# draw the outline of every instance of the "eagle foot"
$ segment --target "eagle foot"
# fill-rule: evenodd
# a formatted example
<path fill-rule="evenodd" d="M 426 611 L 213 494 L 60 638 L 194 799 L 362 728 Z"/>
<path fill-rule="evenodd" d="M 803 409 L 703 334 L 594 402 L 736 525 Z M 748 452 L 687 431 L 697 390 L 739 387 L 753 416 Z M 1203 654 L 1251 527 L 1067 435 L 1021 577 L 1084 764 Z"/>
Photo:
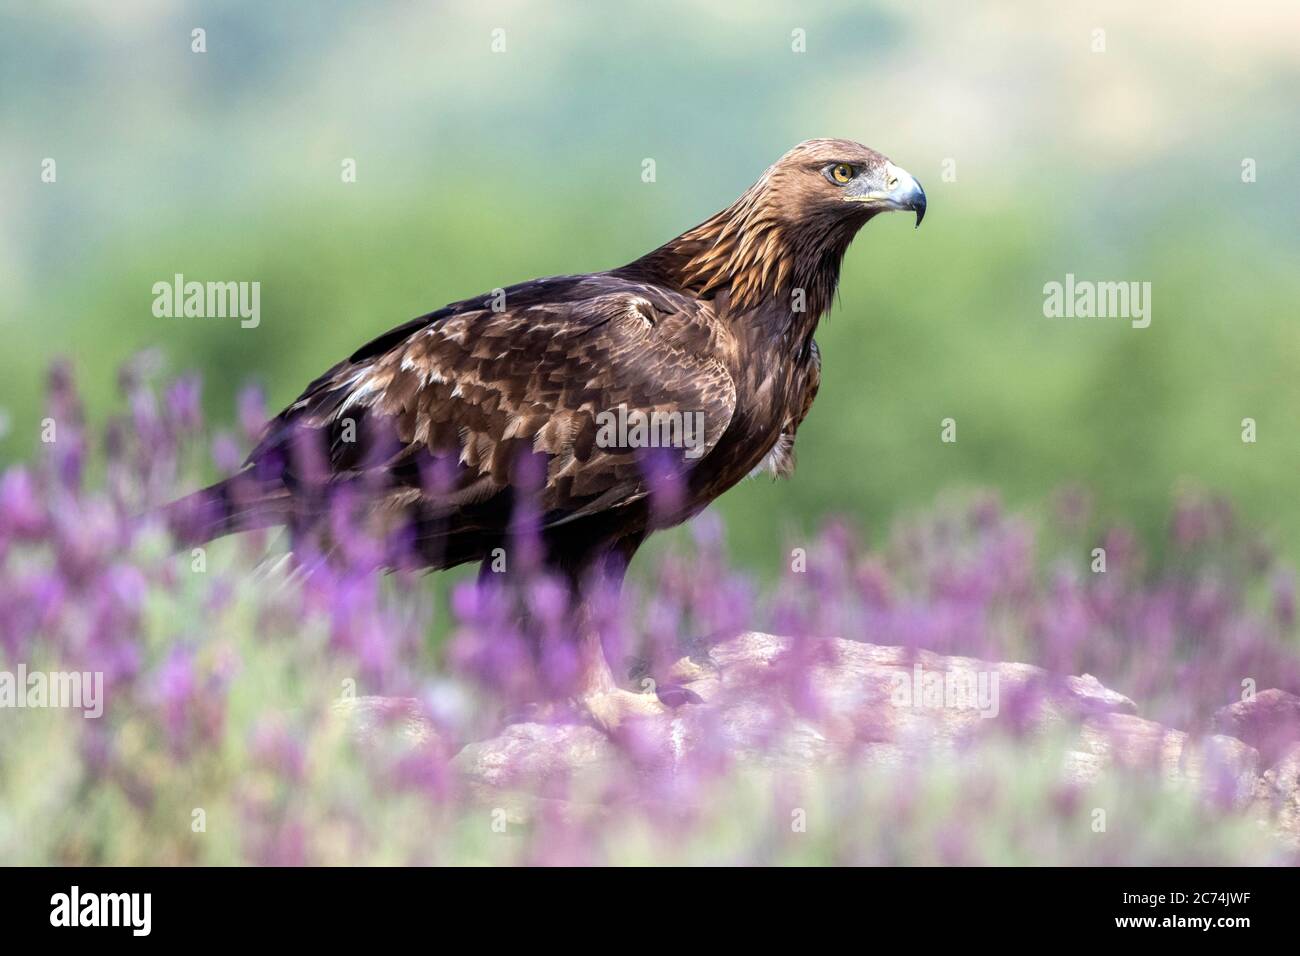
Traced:
<path fill-rule="evenodd" d="M 652 674 L 649 662 L 641 659 L 633 659 L 628 662 L 627 678 L 644 692 L 656 696 L 663 705 L 675 709 L 688 703 L 704 703 L 705 699 L 692 687 L 705 689 L 717 684 L 721 677 L 721 669 L 709 656 L 706 650 L 678 659 L 659 676 Z"/>
<path fill-rule="evenodd" d="M 616 732 L 630 722 L 641 720 L 661 720 L 669 714 L 670 708 L 661 701 L 656 693 L 639 693 L 615 687 L 590 692 L 576 699 L 575 703 L 596 727 L 608 733 Z"/>

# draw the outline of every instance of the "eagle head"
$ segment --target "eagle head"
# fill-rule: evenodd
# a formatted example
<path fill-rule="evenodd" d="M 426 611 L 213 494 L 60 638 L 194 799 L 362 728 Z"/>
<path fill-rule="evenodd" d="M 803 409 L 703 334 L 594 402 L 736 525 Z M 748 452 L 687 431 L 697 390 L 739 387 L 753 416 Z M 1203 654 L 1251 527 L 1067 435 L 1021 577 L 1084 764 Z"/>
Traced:
<path fill-rule="evenodd" d="M 793 225 L 830 219 L 851 219 L 858 226 L 879 212 L 898 210 L 914 211 L 918 227 L 926 211 L 926 196 L 920 184 L 913 176 L 881 154 L 856 142 L 840 139 L 812 139 L 795 146 L 773 165 L 755 185 L 757 204 L 770 207 L 769 212 Z"/>
<path fill-rule="evenodd" d="M 747 311 L 766 303 L 789 302 L 793 290 L 803 290 L 813 319 L 828 310 L 836 290 L 841 260 L 860 227 L 883 211 L 906 210 L 915 212 L 918 227 L 927 207 L 925 193 L 915 178 L 881 154 L 858 143 L 841 139 L 814 139 L 798 144 L 772 165 L 732 205 L 621 270 L 629 275 L 648 275 L 707 299 L 725 289 L 732 310 Z"/>

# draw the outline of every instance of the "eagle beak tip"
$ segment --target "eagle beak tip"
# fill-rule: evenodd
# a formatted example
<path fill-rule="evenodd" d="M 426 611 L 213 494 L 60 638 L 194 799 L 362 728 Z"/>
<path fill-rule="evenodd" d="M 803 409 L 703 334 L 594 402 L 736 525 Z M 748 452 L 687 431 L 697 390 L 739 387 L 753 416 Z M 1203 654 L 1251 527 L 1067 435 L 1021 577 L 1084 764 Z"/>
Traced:
<path fill-rule="evenodd" d="M 915 211 L 916 216 L 914 228 L 919 228 L 925 214 L 927 206 L 926 195 L 920 184 L 913 178 L 905 190 L 905 194 L 901 199 L 903 207 Z"/>
<path fill-rule="evenodd" d="M 925 193 L 919 182 L 910 174 L 891 163 L 887 168 L 891 181 L 891 188 L 888 194 L 888 203 L 892 208 L 910 210 L 916 213 L 915 227 L 919 227 L 926 211 L 927 202 Z"/>

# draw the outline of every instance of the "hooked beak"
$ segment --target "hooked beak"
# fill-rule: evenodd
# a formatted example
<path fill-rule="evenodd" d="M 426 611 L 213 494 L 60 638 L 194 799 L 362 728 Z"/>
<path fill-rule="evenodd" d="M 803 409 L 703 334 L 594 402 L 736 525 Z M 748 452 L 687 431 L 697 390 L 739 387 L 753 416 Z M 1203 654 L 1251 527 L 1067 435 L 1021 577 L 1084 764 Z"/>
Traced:
<path fill-rule="evenodd" d="M 886 162 L 877 181 L 865 183 L 863 191 L 849 193 L 845 198 L 851 201 L 866 203 L 890 210 L 907 210 L 916 212 L 915 226 L 919 227 L 926 210 L 926 196 L 920 184 L 913 176 L 891 162 Z"/>

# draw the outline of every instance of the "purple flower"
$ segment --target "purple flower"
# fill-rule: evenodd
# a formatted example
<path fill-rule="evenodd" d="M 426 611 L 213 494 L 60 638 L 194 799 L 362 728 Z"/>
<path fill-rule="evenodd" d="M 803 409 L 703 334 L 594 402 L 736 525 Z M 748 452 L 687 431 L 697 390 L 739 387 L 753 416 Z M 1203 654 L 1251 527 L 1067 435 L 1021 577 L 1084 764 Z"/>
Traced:
<path fill-rule="evenodd" d="M 0 478 L 0 535 L 35 541 L 42 534 L 47 526 L 46 511 L 38 495 L 30 474 L 25 468 L 17 467 L 7 470 Z"/>
<path fill-rule="evenodd" d="M 246 440 L 252 442 L 259 439 L 267 419 L 265 395 L 261 388 L 254 386 L 248 386 L 240 391 L 237 402 L 238 419 Z"/>
<path fill-rule="evenodd" d="M 196 374 L 177 379 L 167 390 L 165 401 L 169 420 L 178 432 L 184 434 L 197 432 L 202 423 L 202 414 L 200 402 L 201 390 L 201 380 Z"/>
<path fill-rule="evenodd" d="M 435 861 L 451 830 L 482 811 L 460 779 L 468 764 L 530 786 L 537 805 L 526 828 L 490 845 L 494 854 L 541 863 L 607 861 L 611 819 L 671 853 L 732 812 L 734 771 L 756 765 L 770 770 L 831 746 L 866 756 L 889 752 L 890 763 L 840 781 L 814 819 L 843 861 L 914 861 L 908 848 L 917 841 L 942 862 L 986 863 L 986 843 L 961 836 L 996 821 L 1017 845 L 1056 840 L 1091 802 L 1081 785 L 1015 783 L 980 768 L 983 726 L 1016 748 L 1035 747 L 1071 676 L 1087 673 L 1138 701 L 1144 717 L 1200 733 L 1253 681 L 1283 708 L 1300 689 L 1294 577 L 1242 530 L 1223 499 L 1194 489 L 1177 497 L 1168 516 L 1174 555 L 1144 554 L 1135 532 L 1100 525 L 1082 488 L 1060 492 L 1049 532 L 989 494 L 946 499 L 897 523 L 883 548 L 866 543 L 853 522 L 837 521 L 770 560 L 773 581 L 734 569 L 718 516 L 700 515 L 679 549 L 657 562 L 644 555 L 624 585 L 595 573 L 576 596 L 570 581 L 546 573 L 539 490 L 547 475 L 544 455 L 524 454 L 517 463 L 521 492 L 499 570 L 451 587 L 422 575 L 410 529 L 376 529 L 362 484 L 341 490 L 324 482 L 314 438 L 286 452 L 319 507 L 320 526 L 291 536 L 292 554 L 280 565 L 261 534 L 174 553 L 140 514 L 209 478 L 186 472 L 207 441 L 197 377 L 153 384 L 156 356 L 123 371 L 126 413 L 113 409 L 109 444 L 87 432 L 69 369 L 51 373 L 50 405 L 59 433 L 43 462 L 0 474 L 0 660 L 103 672 L 106 710 L 74 737 L 69 759 L 79 761 L 74 813 L 89 805 L 121 808 L 124 830 L 158 837 L 160 859 L 187 861 L 199 845 L 158 831 L 157 814 L 171 814 L 188 780 L 226 788 L 239 816 L 238 862 L 310 864 L 338 845 L 365 862 L 367 847 L 399 847 L 414 862 Z M 1047 674 L 1006 680 L 997 720 L 956 729 L 946 769 L 977 765 L 955 804 L 936 804 L 927 762 L 906 751 L 929 730 L 904 730 L 871 681 L 835 683 L 847 660 L 931 661 L 928 652 L 1036 665 Z M 698 686 L 709 704 L 681 697 L 667 724 L 632 721 L 609 733 L 583 726 L 581 641 L 601 647 L 625 690 L 717 657 Z M 784 836 L 790 806 L 819 799 L 797 775 L 765 788 L 761 830 L 726 859 L 785 861 L 816 841 Z M 1110 744 L 1158 782 L 1162 751 L 1138 721 L 1079 704 L 1101 750 Z M 1244 789 L 1235 749 L 1207 751 L 1202 777 L 1207 821 L 1238 813 Z M 240 394 L 237 431 L 210 440 L 216 467 L 230 472 L 266 421 L 260 391 Z M 683 499 L 681 461 L 666 453 L 643 458 L 654 520 L 673 518 Z M 373 738 L 340 723 L 339 682 L 393 703 Z M 781 635 L 760 667 L 737 666 L 735 635 L 756 629 Z M 413 461 L 425 490 L 442 494 L 459 479 L 454 455 Z M 377 831 L 418 818 L 421 840 L 404 845 Z M 1258 740 L 1273 758 L 1293 742 L 1290 724 Z M 576 752 L 599 757 L 591 773 L 568 774 L 564 761 Z M 1104 572 L 1089 554 L 1098 544 L 1107 550 Z M 881 646 L 847 648 L 830 637 Z M 58 844 L 75 853 L 82 836 Z"/>

